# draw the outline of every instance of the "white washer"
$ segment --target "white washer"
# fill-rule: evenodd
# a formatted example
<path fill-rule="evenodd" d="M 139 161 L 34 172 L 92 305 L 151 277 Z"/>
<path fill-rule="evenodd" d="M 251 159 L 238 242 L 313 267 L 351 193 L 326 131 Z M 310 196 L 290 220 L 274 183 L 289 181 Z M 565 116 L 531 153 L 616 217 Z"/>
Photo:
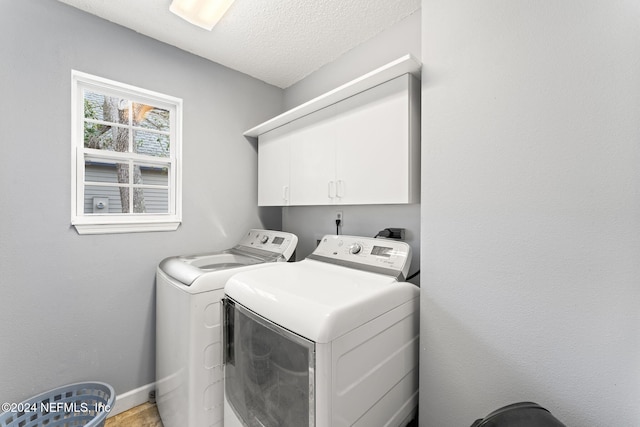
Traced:
<path fill-rule="evenodd" d="M 231 277 L 225 287 L 224 311 L 225 363 L 225 427 L 247 426 L 274 427 L 403 426 L 415 417 L 418 401 L 419 287 L 403 281 L 407 274 L 411 257 L 410 248 L 405 242 L 349 236 L 325 236 L 312 255 L 300 262 L 267 266 L 259 271 L 242 272 Z"/>
<path fill-rule="evenodd" d="M 223 425 L 223 377 L 222 358 L 221 299 L 224 294 L 224 283 L 235 273 L 259 268 L 274 262 L 286 261 L 293 255 L 298 239 L 294 234 L 282 232 L 252 229 L 244 237 L 240 243 L 233 248 L 219 252 L 189 256 L 178 256 L 165 259 L 158 266 L 156 280 L 156 401 L 164 427 L 207 427 Z"/>

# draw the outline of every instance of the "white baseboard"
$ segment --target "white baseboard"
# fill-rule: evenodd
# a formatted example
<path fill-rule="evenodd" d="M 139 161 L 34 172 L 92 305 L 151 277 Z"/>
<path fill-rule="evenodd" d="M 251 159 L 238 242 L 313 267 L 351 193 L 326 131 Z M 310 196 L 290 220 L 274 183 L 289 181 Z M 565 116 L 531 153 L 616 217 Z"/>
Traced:
<path fill-rule="evenodd" d="M 143 404 L 149 400 L 149 392 L 155 390 L 155 382 L 154 382 L 124 393 L 116 395 L 116 401 L 107 418 L 111 417 L 128 410 L 136 406 Z"/>

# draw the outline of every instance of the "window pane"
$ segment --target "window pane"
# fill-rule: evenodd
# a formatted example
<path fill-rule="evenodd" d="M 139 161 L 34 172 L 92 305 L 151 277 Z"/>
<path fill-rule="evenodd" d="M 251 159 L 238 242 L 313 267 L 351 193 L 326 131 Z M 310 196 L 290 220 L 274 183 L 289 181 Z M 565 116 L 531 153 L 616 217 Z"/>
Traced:
<path fill-rule="evenodd" d="M 138 184 L 164 186 L 169 186 L 169 172 L 168 167 L 141 165 L 134 164 L 134 183 Z"/>
<path fill-rule="evenodd" d="M 133 103 L 133 123 L 135 126 L 167 132 L 170 130 L 170 112 L 167 110 L 145 104 Z"/>
<path fill-rule="evenodd" d="M 107 96 L 94 92 L 84 91 L 84 118 L 99 120 L 114 123 L 129 124 L 129 107 L 130 101 L 116 97 Z"/>
<path fill-rule="evenodd" d="M 111 151 L 124 152 L 128 152 L 129 131 L 126 128 L 102 125 L 100 124 L 85 122 L 84 127 L 84 147 L 89 148 Z"/>
<path fill-rule="evenodd" d="M 170 143 L 169 136 L 153 132 L 137 130 L 134 130 L 134 145 L 133 149 L 136 153 L 159 157 L 169 157 L 170 153 Z"/>
<path fill-rule="evenodd" d="M 167 189 L 151 188 L 140 188 L 134 190 L 134 199 L 137 191 L 140 197 L 143 199 L 143 203 L 134 203 L 134 213 L 163 214 L 169 213 L 169 194 Z"/>
<path fill-rule="evenodd" d="M 98 186 L 86 185 L 84 196 L 84 214 L 123 214 L 123 208 L 128 209 L 129 190 L 127 187 L 109 186 Z"/>
<path fill-rule="evenodd" d="M 144 190 L 141 188 L 135 188 L 131 191 L 133 191 L 133 213 L 146 213 L 146 206 L 144 194 Z"/>
<path fill-rule="evenodd" d="M 100 161 L 96 161 L 89 159 L 85 159 L 85 182 L 104 182 L 125 184 L 129 184 L 129 167 L 128 163 L 120 163 Z"/>
<path fill-rule="evenodd" d="M 84 117 L 87 118 L 99 120 L 104 120 L 104 114 L 103 110 L 104 104 L 104 95 L 92 92 L 86 91 L 84 93 Z"/>

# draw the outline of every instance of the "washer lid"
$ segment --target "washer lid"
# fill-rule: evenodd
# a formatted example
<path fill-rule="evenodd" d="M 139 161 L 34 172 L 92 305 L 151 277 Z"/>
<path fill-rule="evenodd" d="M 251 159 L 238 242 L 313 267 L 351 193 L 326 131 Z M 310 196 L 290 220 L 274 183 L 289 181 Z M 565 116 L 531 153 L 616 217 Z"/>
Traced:
<path fill-rule="evenodd" d="M 187 286 L 192 285 L 197 278 L 207 273 L 263 263 L 282 261 L 287 261 L 296 248 L 298 237 L 290 233 L 268 230 L 251 229 L 234 248 L 216 252 L 192 255 L 176 256 L 164 259 L 159 265 L 160 269 L 169 276 Z"/>
<path fill-rule="evenodd" d="M 160 263 L 159 268 L 168 275 L 185 285 L 190 286 L 199 277 L 208 272 L 218 271 L 266 262 L 269 262 L 268 259 L 252 256 L 234 251 L 233 249 L 207 254 L 171 257 L 164 260 Z M 273 261 L 277 261 L 274 257 Z"/>
<path fill-rule="evenodd" d="M 392 277 L 307 259 L 301 262 L 272 264 L 260 269 L 238 273 L 228 280 L 225 287 L 225 293 L 240 304 L 271 321 L 289 330 L 317 343 L 327 343 L 390 310 L 419 296 L 419 290 L 415 285 L 404 282 L 398 282 Z"/>

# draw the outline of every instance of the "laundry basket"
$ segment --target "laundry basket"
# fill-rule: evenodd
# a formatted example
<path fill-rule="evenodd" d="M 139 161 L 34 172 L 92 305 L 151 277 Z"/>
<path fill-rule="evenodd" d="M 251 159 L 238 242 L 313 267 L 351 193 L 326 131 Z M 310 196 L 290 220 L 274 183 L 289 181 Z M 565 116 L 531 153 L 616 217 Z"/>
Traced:
<path fill-rule="evenodd" d="M 545 408 L 533 402 L 517 402 L 519 403 L 510 404 L 492 412 L 483 419 L 477 419 L 470 427 L 564 427 L 566 426 L 557 419 Z"/>
<path fill-rule="evenodd" d="M 4 403 L 1 408 L 6 411 L 0 414 L 0 427 L 74 427 L 78 426 L 93 427 L 99 427 L 103 426 L 108 413 L 115 402 L 115 393 L 113 387 L 105 383 L 97 382 L 83 382 L 60 387 L 38 395 L 20 403 Z"/>

